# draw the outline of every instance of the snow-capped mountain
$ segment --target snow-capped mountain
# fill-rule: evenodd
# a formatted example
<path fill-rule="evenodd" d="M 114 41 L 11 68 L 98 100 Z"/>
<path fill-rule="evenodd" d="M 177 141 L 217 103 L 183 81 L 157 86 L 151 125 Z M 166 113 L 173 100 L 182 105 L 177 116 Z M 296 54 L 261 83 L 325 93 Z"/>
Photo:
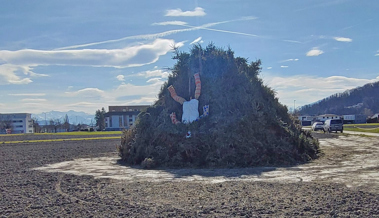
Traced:
<path fill-rule="evenodd" d="M 79 112 L 71 110 L 70 111 L 64 112 L 57 111 L 43 112 L 39 114 L 32 114 L 32 118 L 33 118 L 37 119 L 39 124 L 42 125 L 48 124 L 50 120 L 56 120 L 58 119 L 63 123 L 64 120 L 66 115 L 67 114 L 69 121 L 70 124 L 86 124 L 91 125 L 91 124 L 95 125 L 94 114 L 90 114 L 83 112 Z"/>

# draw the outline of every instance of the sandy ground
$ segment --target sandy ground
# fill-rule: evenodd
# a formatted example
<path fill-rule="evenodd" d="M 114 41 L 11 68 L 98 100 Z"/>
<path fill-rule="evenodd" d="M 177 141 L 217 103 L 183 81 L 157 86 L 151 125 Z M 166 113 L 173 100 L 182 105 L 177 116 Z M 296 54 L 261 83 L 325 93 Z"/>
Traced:
<path fill-rule="evenodd" d="M 44 217 L 58 216 L 111 217 L 125 216 L 148 217 L 190 216 L 195 217 L 308 217 L 379 217 L 379 138 L 315 133 L 320 141 L 324 155 L 319 159 L 307 164 L 287 168 L 277 167 L 244 168 L 240 169 L 167 169 L 145 170 L 121 165 L 117 162 L 118 158 L 114 150 L 118 140 L 103 140 L 45 143 L 37 144 L 29 143 L 0 145 L 0 189 L 3 196 L 0 201 L 0 216 L 11 217 L 33 216 Z"/>

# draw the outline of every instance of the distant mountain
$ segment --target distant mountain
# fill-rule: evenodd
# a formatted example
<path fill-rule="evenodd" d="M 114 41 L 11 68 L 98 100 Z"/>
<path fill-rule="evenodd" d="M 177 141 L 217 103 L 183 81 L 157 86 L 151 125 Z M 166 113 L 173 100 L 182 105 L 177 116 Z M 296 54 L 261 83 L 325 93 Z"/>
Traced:
<path fill-rule="evenodd" d="M 371 114 L 379 113 L 379 81 L 374 83 L 370 83 L 363 86 L 348 90 L 342 93 L 338 93 L 326 98 L 311 104 L 303 106 L 299 111 L 300 114 L 305 115 L 335 114 L 341 115 L 356 114 L 373 115 Z"/>
<path fill-rule="evenodd" d="M 90 125 L 92 121 L 92 124 L 95 124 L 94 115 L 96 114 L 90 114 L 83 112 L 79 112 L 71 110 L 66 112 L 55 111 L 45 112 L 38 114 L 32 114 L 32 118 L 33 118 L 37 119 L 39 124 L 44 126 L 46 122 L 49 123 L 49 121 L 53 119 L 54 120 L 59 119 L 62 123 L 67 113 L 70 125 L 71 124 L 86 124 Z"/>

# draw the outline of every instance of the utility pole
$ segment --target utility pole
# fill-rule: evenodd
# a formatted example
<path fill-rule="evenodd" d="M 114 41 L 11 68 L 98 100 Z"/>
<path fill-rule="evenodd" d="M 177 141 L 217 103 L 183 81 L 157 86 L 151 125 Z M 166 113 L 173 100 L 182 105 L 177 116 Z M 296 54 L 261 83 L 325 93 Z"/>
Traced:
<path fill-rule="evenodd" d="M 294 100 L 294 107 L 293 111 L 294 115 L 296 111 L 295 107 L 296 109 L 295 104 L 296 100 Z"/>

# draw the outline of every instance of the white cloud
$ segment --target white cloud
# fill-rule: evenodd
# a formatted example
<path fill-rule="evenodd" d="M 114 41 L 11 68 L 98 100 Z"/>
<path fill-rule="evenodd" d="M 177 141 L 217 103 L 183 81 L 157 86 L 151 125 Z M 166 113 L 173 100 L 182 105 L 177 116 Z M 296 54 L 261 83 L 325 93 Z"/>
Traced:
<path fill-rule="evenodd" d="M 167 10 L 165 16 L 204 16 L 207 14 L 204 11 L 204 9 L 200 7 L 197 7 L 193 10 L 195 11 L 182 11 L 182 10 L 178 8 L 179 9 L 175 9 Z"/>
<path fill-rule="evenodd" d="M 375 56 L 379 56 L 379 51 L 378 49 L 377 54 L 375 54 Z"/>
<path fill-rule="evenodd" d="M 57 50 L 53 51 L 49 50 L 39 50 L 25 49 L 16 51 L 0 50 L 0 58 L 8 64 L 25 66 L 52 65 L 88 66 L 101 67 L 115 67 L 120 68 L 142 66 L 156 62 L 160 56 L 167 54 L 172 49 L 175 44 L 174 40 L 164 39 L 156 39 L 155 41 L 149 44 L 145 44 L 119 49 L 93 49 L 71 50 Z"/>
<path fill-rule="evenodd" d="M 188 42 L 186 41 L 182 41 L 177 43 L 173 46 L 176 48 L 179 48 L 185 45 L 185 42 Z"/>
<path fill-rule="evenodd" d="M 349 89 L 352 89 L 366 84 L 375 82 L 379 81 L 379 76 L 373 79 L 363 79 L 340 76 L 320 77 L 311 76 L 307 75 L 303 75 L 287 76 L 289 77 L 271 75 L 267 70 L 262 77 L 265 84 L 272 88 L 277 92 L 277 96 L 280 102 L 290 107 L 293 107 L 293 101 L 296 100 L 296 105 L 300 106 L 312 103 L 334 94 L 343 92 Z"/>
<path fill-rule="evenodd" d="M 147 81 L 145 82 L 150 83 L 158 83 L 162 82 L 161 78 L 152 78 Z"/>
<path fill-rule="evenodd" d="M 136 75 L 141 76 L 142 76 L 146 78 L 155 77 L 168 78 L 169 74 L 167 71 L 159 70 L 154 70 L 150 71 L 147 71 L 141 72 Z"/>
<path fill-rule="evenodd" d="M 283 40 L 284 42 L 288 42 L 295 43 L 302 44 L 302 42 L 294 40 Z"/>
<path fill-rule="evenodd" d="M 29 77 L 21 78 L 21 76 L 29 74 L 30 76 L 30 69 L 23 66 L 19 66 L 11 64 L 2 64 L 4 65 L 0 65 L 0 85 L 9 84 L 16 84 L 18 85 L 31 83 L 32 81 Z M 1 60 L 1 56 L 0 54 L 0 58 Z"/>
<path fill-rule="evenodd" d="M 324 53 L 321 49 L 320 51 L 317 47 L 314 47 L 314 48 L 306 53 L 306 56 L 318 56 Z"/>
<path fill-rule="evenodd" d="M 115 97 L 126 96 L 151 96 L 151 94 L 154 98 L 159 93 L 161 85 L 163 85 L 164 82 L 160 80 L 155 80 L 155 83 L 149 84 L 150 85 L 139 86 L 128 83 L 126 84 L 122 84 L 116 88 L 116 89 L 109 92 L 108 94 Z"/>
<path fill-rule="evenodd" d="M 142 105 L 142 104 L 145 105 L 150 105 L 158 99 L 155 97 L 140 97 L 142 98 L 132 100 L 127 103 L 129 105 L 137 104 Z"/>
<path fill-rule="evenodd" d="M 72 92 L 65 92 L 65 93 L 67 96 L 76 97 L 90 98 L 94 98 L 98 99 L 104 96 L 104 91 L 97 88 L 85 88 L 80 90 Z"/>
<path fill-rule="evenodd" d="M 151 25 L 163 25 L 161 26 L 170 25 L 185 25 L 188 23 L 181 21 L 167 21 L 165 22 L 154 23 Z"/>
<path fill-rule="evenodd" d="M 297 61 L 300 59 L 295 58 L 297 59 L 289 59 L 278 62 L 280 63 L 289 62 L 293 61 Z"/>
<path fill-rule="evenodd" d="M 191 42 L 190 44 L 194 44 L 200 42 L 200 43 L 204 42 L 200 39 L 202 39 L 202 37 L 198 37 L 198 38 Z"/>
<path fill-rule="evenodd" d="M 288 66 L 282 65 L 282 66 L 279 67 L 283 68 L 288 68 Z"/>
<path fill-rule="evenodd" d="M 333 37 L 333 39 L 337 40 L 335 41 L 346 42 L 352 42 L 352 39 L 343 37 Z"/>
<path fill-rule="evenodd" d="M 268 70 L 272 69 L 272 67 L 267 67 Z"/>
<path fill-rule="evenodd" d="M 119 75 L 115 77 L 120 81 L 125 81 L 125 76 L 123 75 Z"/>

